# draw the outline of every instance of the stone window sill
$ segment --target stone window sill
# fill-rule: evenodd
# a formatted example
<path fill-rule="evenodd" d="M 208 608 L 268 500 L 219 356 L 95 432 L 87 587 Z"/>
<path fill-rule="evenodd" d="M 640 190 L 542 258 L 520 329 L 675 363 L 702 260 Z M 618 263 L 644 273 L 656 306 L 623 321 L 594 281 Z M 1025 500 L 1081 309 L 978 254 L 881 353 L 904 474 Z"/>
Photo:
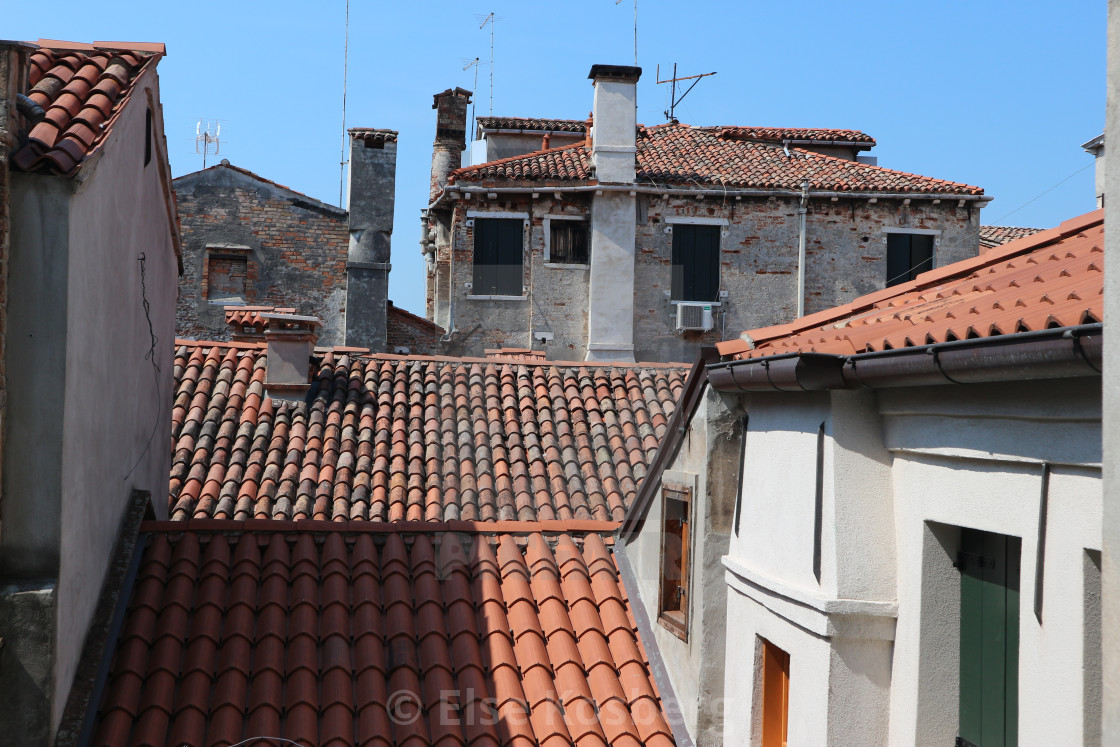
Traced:
<path fill-rule="evenodd" d="M 511 295 L 476 295 L 468 294 L 465 299 L 472 300 L 495 301 L 523 301 L 527 300 L 528 296 L 522 295 L 517 296 Z"/>
<path fill-rule="evenodd" d="M 545 268 L 554 269 L 584 270 L 585 271 L 589 270 L 589 264 L 568 264 L 546 262 L 542 263 Z"/>

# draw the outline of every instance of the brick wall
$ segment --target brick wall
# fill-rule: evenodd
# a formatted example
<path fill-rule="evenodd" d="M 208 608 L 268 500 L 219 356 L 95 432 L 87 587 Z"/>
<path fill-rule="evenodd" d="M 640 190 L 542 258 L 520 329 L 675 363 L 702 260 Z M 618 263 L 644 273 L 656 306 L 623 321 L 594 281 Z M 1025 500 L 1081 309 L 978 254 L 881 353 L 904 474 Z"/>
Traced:
<path fill-rule="evenodd" d="M 318 316 L 325 323 L 320 335 L 320 344 L 342 344 L 348 238 L 346 212 L 275 184 L 237 168 L 223 165 L 175 179 L 183 243 L 184 274 L 180 281 L 176 334 L 185 338 L 225 340 L 229 338 L 222 307 L 230 297 L 210 299 L 210 289 L 233 292 L 243 286 L 246 304 L 295 307 L 298 313 Z"/>
<path fill-rule="evenodd" d="M 426 319 L 421 318 L 395 306 L 390 301 L 388 307 L 386 352 L 390 353 L 405 352 L 401 349 L 407 348 L 407 353 L 413 355 L 433 355 L 442 354 L 444 346 L 440 339 L 444 335 L 444 330 Z"/>
<path fill-rule="evenodd" d="M 690 361 L 701 346 L 736 336 L 743 330 L 790 321 L 796 313 L 798 230 L 797 200 L 784 198 L 696 199 L 692 196 L 648 196 L 647 221 L 637 226 L 634 322 L 635 356 L 640 361 Z M 436 223 L 447 216 L 432 216 L 433 226 L 448 238 L 439 240 L 435 266 L 429 273 L 428 310 L 438 323 L 449 322 L 448 298 L 454 299 L 454 329 L 448 351 L 457 354 L 480 356 L 485 349 L 506 346 L 542 348 L 552 360 L 582 359 L 586 349 L 589 270 L 583 267 L 556 266 L 544 261 L 547 215 L 590 216 L 588 196 L 544 193 L 532 200 L 529 195 L 509 194 L 457 202 L 446 233 Z M 978 254 L 979 211 L 969 204 L 959 208 L 956 201 L 880 200 L 873 203 L 866 199 L 811 200 L 807 217 L 806 314 L 839 305 L 886 286 L 886 229 L 936 231 L 935 264 L 941 266 Z M 675 332 L 675 305 L 670 303 L 672 234 L 667 231 L 669 216 L 725 220 L 720 239 L 720 286 L 729 296 L 714 308 L 715 329 L 708 332 Z M 474 233 L 466 210 L 530 214 L 523 281 L 530 292 L 521 300 L 472 299 L 465 285 L 472 281 Z M 535 339 L 541 331 L 553 336 L 544 344 Z"/>

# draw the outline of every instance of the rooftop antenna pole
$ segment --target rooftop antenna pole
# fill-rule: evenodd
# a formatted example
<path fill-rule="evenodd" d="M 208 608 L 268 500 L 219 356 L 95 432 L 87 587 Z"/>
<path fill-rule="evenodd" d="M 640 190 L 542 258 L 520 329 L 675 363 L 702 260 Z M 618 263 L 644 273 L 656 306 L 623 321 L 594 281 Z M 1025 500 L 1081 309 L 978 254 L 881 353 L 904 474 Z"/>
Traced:
<path fill-rule="evenodd" d="M 474 69 L 474 85 L 471 104 L 471 127 L 469 131 L 471 139 L 474 140 L 475 124 L 475 119 L 476 103 L 475 103 L 477 88 L 478 68 L 480 65 L 480 58 L 476 57 L 462 68 L 465 71 L 473 67 Z"/>
<path fill-rule="evenodd" d="M 196 124 L 196 153 L 201 154 L 203 159 L 203 169 L 206 169 L 207 158 L 208 154 L 212 152 L 216 155 L 220 153 L 220 131 L 221 125 L 219 119 L 212 122 L 200 119 Z M 212 124 L 215 129 L 213 135 L 211 131 Z"/>
<path fill-rule="evenodd" d="M 342 126 L 340 156 L 340 185 L 339 208 L 343 207 L 343 200 L 345 180 L 345 168 L 347 164 L 346 153 L 347 140 L 346 115 L 347 78 L 348 70 L 348 37 L 349 15 L 349 0 L 346 0 L 345 7 L 344 68 L 344 74 L 342 98 Z"/>
<path fill-rule="evenodd" d="M 494 57 L 494 28 L 496 17 L 494 12 L 490 12 L 483 21 L 479 28 L 483 29 L 488 22 L 491 27 L 490 62 L 490 81 L 489 104 L 489 115 L 493 117 L 493 79 Z"/>
<path fill-rule="evenodd" d="M 717 74 L 716 72 L 680 77 L 677 76 L 677 64 L 674 62 L 672 78 L 664 80 L 660 80 L 659 65 L 657 66 L 656 81 L 658 84 L 671 83 L 671 92 L 669 109 L 664 112 L 668 121 L 675 121 L 675 107 L 680 104 L 690 91 L 699 83 L 702 78 Z M 679 98 L 676 96 L 677 82 L 687 80 L 694 80 L 694 82 L 681 94 Z"/>
<path fill-rule="evenodd" d="M 634 0 L 634 66 L 638 67 L 638 5 L 637 0 Z M 616 0 L 614 5 L 619 5 L 623 0 Z"/>

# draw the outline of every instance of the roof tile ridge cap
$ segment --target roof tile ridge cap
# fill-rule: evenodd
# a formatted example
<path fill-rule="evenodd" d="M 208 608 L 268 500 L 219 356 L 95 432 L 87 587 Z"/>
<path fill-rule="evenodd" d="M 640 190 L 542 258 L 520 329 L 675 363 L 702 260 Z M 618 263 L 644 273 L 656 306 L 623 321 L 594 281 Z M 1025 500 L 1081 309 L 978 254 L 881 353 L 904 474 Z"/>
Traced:
<path fill-rule="evenodd" d="M 971 194 L 983 195 L 983 188 L 974 185 L 942 179 L 880 166 L 876 164 L 870 164 L 821 153 L 792 145 L 789 149 L 792 152 L 797 152 L 815 158 L 825 159 L 842 163 L 860 170 L 867 170 L 887 173 L 924 180 L 940 184 L 964 187 L 970 190 L 979 190 Z M 765 143 L 772 146 L 781 147 L 775 143 Z M 953 192 L 949 194 L 961 194 L 958 192 Z M 873 190 L 881 192 L 889 190 Z"/>
<path fill-rule="evenodd" d="M 578 142 L 547 149 L 541 149 L 527 153 L 511 156 L 453 170 L 450 175 L 455 175 L 496 165 L 504 164 L 519 160 L 531 158 L 560 151 L 581 148 L 586 148 L 586 142 Z"/>

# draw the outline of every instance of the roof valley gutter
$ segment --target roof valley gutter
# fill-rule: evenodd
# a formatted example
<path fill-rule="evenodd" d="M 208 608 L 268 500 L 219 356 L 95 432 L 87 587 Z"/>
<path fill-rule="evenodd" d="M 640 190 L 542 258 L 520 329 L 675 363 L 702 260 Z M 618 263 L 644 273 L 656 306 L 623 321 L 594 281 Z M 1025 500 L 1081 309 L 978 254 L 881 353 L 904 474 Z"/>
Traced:
<path fill-rule="evenodd" d="M 1100 375 L 1103 352 L 1103 324 L 1096 323 L 1069 327 L 942 343 L 846 356 L 808 352 L 783 354 L 759 358 L 730 361 L 708 365 L 708 381 L 720 392 L 812 391 L 862 388 L 889 388 L 954 384 L 968 384 Z"/>

